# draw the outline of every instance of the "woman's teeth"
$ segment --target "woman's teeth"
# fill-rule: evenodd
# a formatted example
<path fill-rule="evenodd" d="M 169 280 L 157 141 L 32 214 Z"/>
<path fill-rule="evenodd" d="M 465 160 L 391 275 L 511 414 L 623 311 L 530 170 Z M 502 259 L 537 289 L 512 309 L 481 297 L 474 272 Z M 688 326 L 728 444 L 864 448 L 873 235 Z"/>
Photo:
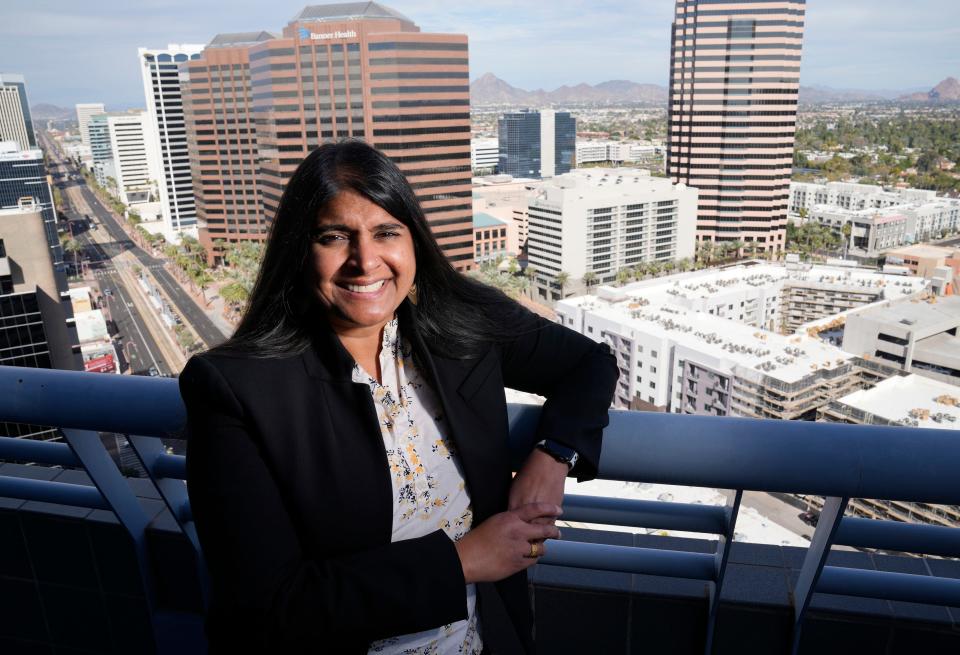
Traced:
<path fill-rule="evenodd" d="M 344 286 L 352 292 L 359 293 L 371 293 L 380 289 L 386 281 L 384 280 L 380 280 L 369 285 L 361 286 L 363 285 L 347 284 Z"/>

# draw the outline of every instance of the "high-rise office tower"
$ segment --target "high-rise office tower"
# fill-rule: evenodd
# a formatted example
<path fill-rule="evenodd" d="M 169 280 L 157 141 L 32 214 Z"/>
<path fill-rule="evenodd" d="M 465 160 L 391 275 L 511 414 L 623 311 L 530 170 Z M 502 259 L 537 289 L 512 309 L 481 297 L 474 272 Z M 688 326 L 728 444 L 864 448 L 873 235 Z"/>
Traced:
<path fill-rule="evenodd" d="M 0 73 L 0 141 L 16 141 L 22 150 L 29 150 L 37 147 L 36 139 L 26 89 L 25 80 L 22 75 L 4 73 Z"/>
<path fill-rule="evenodd" d="M 73 317 L 68 297 L 63 295 L 62 275 L 55 271 L 50 249 L 46 247 L 44 210 L 30 198 L 26 198 L 15 207 L 0 209 L 0 365 L 77 370 L 80 364 L 79 355 L 73 352 L 76 335 L 66 322 Z M 58 432 L 55 428 L 0 422 L 0 435 L 44 440 L 57 438 Z"/>
<path fill-rule="evenodd" d="M 277 38 L 273 33 L 261 32 L 218 34 L 206 47 L 199 58 L 181 67 L 184 111 L 197 205 L 198 237 L 207 252 L 210 263 L 220 264 L 224 254 L 216 242 L 233 243 L 245 240 L 265 240 L 267 223 L 264 219 L 257 179 L 259 173 L 256 131 L 252 103 L 249 62 L 249 49 L 256 44 Z"/>
<path fill-rule="evenodd" d="M 147 202 L 153 199 L 158 172 L 152 164 L 157 159 L 151 151 L 151 142 L 147 139 L 150 127 L 149 118 L 146 112 L 138 111 L 125 114 L 107 116 L 111 156 L 117 185 L 117 196 L 123 204 L 128 205 Z"/>
<path fill-rule="evenodd" d="M 105 112 L 105 108 L 103 103 L 84 103 L 75 105 L 80 135 L 83 145 L 90 147 L 90 141 L 88 129 L 89 121 L 91 117 Z"/>
<path fill-rule="evenodd" d="M 700 189 L 697 232 L 699 241 L 739 241 L 754 245 L 759 252 L 783 252 L 792 164 L 805 7 L 805 0 L 768 1 L 764 0 L 677 0 L 672 31 L 667 172 L 671 179 Z"/>
<path fill-rule="evenodd" d="M 157 170 L 162 174 L 157 183 L 162 217 L 167 229 L 171 234 L 196 227 L 196 210 L 185 126 L 179 68 L 182 63 L 199 58 L 204 46 L 196 44 L 170 44 L 164 49 L 139 48 L 138 53 L 150 126 L 151 151 L 158 153 Z"/>
<path fill-rule="evenodd" d="M 322 143 L 348 137 L 361 137 L 393 159 L 411 182 L 438 242 L 455 267 L 466 270 L 473 267 L 468 53 L 467 36 L 460 34 L 423 33 L 410 19 L 375 2 L 309 6 L 300 11 L 283 30 L 282 36 L 248 46 L 252 109 L 259 160 L 258 191 L 262 200 L 261 220 L 268 224 L 275 214 L 285 183 L 303 158 Z M 231 126 L 225 123 L 216 137 L 216 155 L 228 162 L 229 149 L 239 150 L 244 135 L 228 133 Z M 213 98 L 190 104 L 194 118 L 201 121 Z M 210 127 L 196 124 L 198 151 L 213 151 L 211 139 L 201 139 L 201 131 Z M 188 65 L 191 77 L 204 72 Z M 219 84 L 225 71 L 217 69 Z"/>
<path fill-rule="evenodd" d="M 92 161 L 92 171 L 98 184 L 112 192 L 115 191 L 114 184 L 116 173 L 114 164 L 109 125 L 109 115 L 104 113 L 89 116 L 86 128 Z"/>
<path fill-rule="evenodd" d="M 570 172 L 574 165 L 576 146 L 576 119 L 567 112 L 557 112 L 553 110 L 536 111 L 524 110 L 519 112 L 504 114 L 498 121 L 499 157 L 498 172 L 516 177 L 548 178 Z"/>
<path fill-rule="evenodd" d="M 53 265 L 59 269 L 63 264 L 63 254 L 57 228 L 56 215 L 50 183 L 46 170 L 42 151 L 38 149 L 22 150 L 13 142 L 0 142 L 0 209 L 14 209 L 29 201 L 34 203 L 36 209 L 40 211 L 44 230 L 45 242 L 50 250 L 50 257 Z"/>

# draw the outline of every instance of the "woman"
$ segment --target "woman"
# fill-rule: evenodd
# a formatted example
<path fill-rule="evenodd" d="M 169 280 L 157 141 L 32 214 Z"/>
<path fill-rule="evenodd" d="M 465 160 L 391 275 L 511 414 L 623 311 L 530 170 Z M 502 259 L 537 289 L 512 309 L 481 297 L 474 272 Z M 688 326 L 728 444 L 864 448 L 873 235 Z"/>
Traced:
<path fill-rule="evenodd" d="M 556 538 L 564 478 L 571 470 L 583 479 L 594 476 L 617 369 L 607 347 L 531 314 L 500 293 L 455 272 L 438 247 L 408 182 L 389 159 L 360 141 L 324 145 L 305 158 L 285 189 L 248 309 L 234 336 L 224 345 L 190 360 L 179 379 L 188 414 L 187 478 L 192 510 L 213 585 L 206 628 L 212 652 L 462 653 L 530 651 L 532 619 L 527 601 L 525 571 L 544 551 L 544 539 Z M 504 385 L 545 395 L 538 441 L 512 480 Z"/>

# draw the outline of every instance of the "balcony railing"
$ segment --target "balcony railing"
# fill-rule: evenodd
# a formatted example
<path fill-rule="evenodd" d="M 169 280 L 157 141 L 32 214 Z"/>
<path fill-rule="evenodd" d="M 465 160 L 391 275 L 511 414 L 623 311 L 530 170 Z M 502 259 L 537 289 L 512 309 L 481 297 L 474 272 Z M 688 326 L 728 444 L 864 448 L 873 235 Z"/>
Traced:
<path fill-rule="evenodd" d="M 724 507 L 569 495 L 563 520 L 596 524 L 685 531 L 717 535 L 714 553 L 561 541 L 553 542 L 542 564 L 698 580 L 709 586 L 705 652 L 711 652 L 718 605 L 744 490 L 826 496 L 826 501 L 793 590 L 792 649 L 796 653 L 810 602 L 814 592 L 960 607 L 960 579 L 849 568 L 825 564 L 834 545 L 960 557 L 960 529 L 849 517 L 843 513 L 851 497 L 953 505 L 960 504 L 960 441 L 954 431 L 696 416 L 612 410 L 600 464 L 601 479 L 730 489 Z M 175 380 L 103 375 L 40 369 L 0 367 L 0 420 L 60 427 L 65 444 L 0 438 L 0 458 L 83 468 L 95 486 L 0 476 L 0 496 L 113 511 L 133 540 L 149 604 L 153 584 L 146 546 L 147 517 L 99 439 L 98 431 L 125 434 L 170 512 L 197 552 L 197 561 L 203 565 L 184 484 L 185 458 L 167 453 L 160 438 L 180 437 L 185 415 Z M 510 437 L 516 465 L 530 448 L 539 414 L 537 406 L 510 405 Z"/>

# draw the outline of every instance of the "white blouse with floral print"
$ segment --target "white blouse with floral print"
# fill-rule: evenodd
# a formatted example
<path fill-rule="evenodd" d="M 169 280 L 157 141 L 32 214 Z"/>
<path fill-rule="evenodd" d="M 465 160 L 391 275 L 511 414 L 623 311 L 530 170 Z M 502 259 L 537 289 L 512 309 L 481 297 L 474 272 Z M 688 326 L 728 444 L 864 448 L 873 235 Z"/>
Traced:
<path fill-rule="evenodd" d="M 385 446 L 393 489 L 392 542 L 425 536 L 437 529 L 443 529 L 452 540 L 459 540 L 471 528 L 472 510 L 459 459 L 452 443 L 444 434 L 446 429 L 442 408 L 438 399 L 414 366 L 409 343 L 400 338 L 397 321 L 396 317 L 385 326 L 379 360 L 382 383 L 355 364 L 352 376 L 354 382 L 367 384 L 373 397 Z M 469 584 L 466 589 L 468 618 L 439 628 L 380 640 L 371 644 L 369 653 L 416 655 L 478 655 L 483 648 L 477 625 L 475 585 Z"/>

